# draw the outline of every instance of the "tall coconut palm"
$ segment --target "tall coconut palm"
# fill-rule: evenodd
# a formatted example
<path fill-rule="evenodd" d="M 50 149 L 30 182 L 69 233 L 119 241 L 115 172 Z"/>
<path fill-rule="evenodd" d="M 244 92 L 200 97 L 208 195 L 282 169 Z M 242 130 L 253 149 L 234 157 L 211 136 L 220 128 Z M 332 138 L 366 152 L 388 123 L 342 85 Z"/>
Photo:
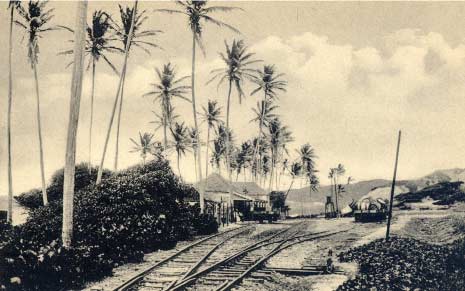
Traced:
<path fill-rule="evenodd" d="M 223 141 L 217 138 L 218 139 L 213 140 L 212 154 L 210 162 L 213 166 L 211 167 L 216 166 L 218 172 L 221 176 L 221 161 L 224 155 L 225 149 Z"/>
<path fill-rule="evenodd" d="M 45 172 L 42 134 L 40 105 L 39 84 L 38 70 L 39 40 L 44 32 L 46 32 L 62 28 L 61 26 L 47 26 L 53 17 L 53 9 L 47 9 L 47 1 L 34 1 L 30 0 L 25 10 L 20 5 L 18 8 L 18 12 L 21 17 L 18 21 L 14 22 L 22 28 L 23 28 L 28 36 L 28 58 L 33 71 L 35 82 L 36 104 L 36 112 L 38 133 L 40 165 L 42 188 L 43 205 L 47 205 L 48 203 L 45 179 Z"/>
<path fill-rule="evenodd" d="M 154 88 L 150 91 L 142 96 L 146 97 L 151 96 L 155 102 L 159 102 L 162 113 L 163 122 L 162 120 L 164 139 L 164 150 L 166 151 L 168 146 L 167 139 L 167 130 L 173 120 L 172 115 L 173 113 L 172 98 L 179 98 L 189 102 L 191 101 L 184 95 L 189 91 L 190 87 L 182 84 L 182 82 L 189 78 L 188 76 L 177 79 L 175 68 L 169 63 L 164 65 L 161 72 L 158 67 L 155 70 L 158 80 L 150 85 Z"/>
<path fill-rule="evenodd" d="M 285 197 L 285 201 L 292 187 L 296 177 L 300 177 L 302 174 L 302 164 L 299 162 L 293 162 L 290 167 L 289 172 L 291 176 L 291 182 L 289 187 L 286 193 Z"/>
<path fill-rule="evenodd" d="M 237 41 L 233 40 L 230 47 L 226 41 L 225 44 L 226 54 L 220 53 L 221 58 L 225 64 L 225 67 L 213 70 L 211 72 L 214 76 L 207 82 L 209 83 L 218 78 L 218 88 L 224 81 L 228 81 L 228 89 L 226 107 L 226 131 L 229 131 L 229 121 L 230 113 L 231 95 L 233 87 L 236 89 L 240 104 L 243 97 L 245 96 L 242 88 L 243 84 L 246 79 L 251 79 L 255 76 L 251 74 L 256 71 L 249 66 L 260 61 L 251 59 L 255 54 L 250 53 L 242 40 Z M 226 162 L 228 173 L 230 173 L 229 165 L 230 167 L 230 143 L 227 137 L 225 141 L 226 147 Z M 229 190 L 231 200 L 232 193 L 232 185 Z M 229 175 L 229 180 L 231 183 L 231 175 Z"/>
<path fill-rule="evenodd" d="M 308 182 L 310 186 L 310 196 L 312 190 L 311 188 L 312 178 L 315 174 L 317 172 L 315 166 L 315 159 L 317 158 L 315 154 L 314 149 L 310 144 L 306 143 L 306 144 L 302 145 L 298 152 L 303 168 L 304 175 Z"/>
<path fill-rule="evenodd" d="M 173 123 L 179 118 L 179 115 L 174 113 L 175 109 L 172 105 L 169 110 L 166 114 L 158 114 L 157 112 L 153 111 L 152 112 L 155 116 L 155 120 L 149 122 L 152 124 L 156 124 L 154 125 L 156 126 L 154 130 L 155 132 L 159 130 L 161 128 L 165 129 L 166 128 L 170 128 Z M 166 153 L 168 149 L 168 137 L 166 134 L 165 140 L 166 138 L 166 142 L 164 141 L 162 148 L 162 153 Z M 166 116 L 167 118 L 164 117 Z"/>
<path fill-rule="evenodd" d="M 287 83 L 286 81 L 279 79 L 285 74 L 277 74 L 274 65 L 265 65 L 262 71 L 257 70 L 253 81 L 258 87 L 251 92 L 251 96 L 263 90 L 264 96 L 262 106 L 266 108 L 260 110 L 264 115 L 267 111 L 266 107 L 272 104 L 267 101 L 273 100 L 278 98 L 278 92 L 285 92 Z M 263 127 L 264 117 L 260 118 L 259 129 L 258 142 L 255 149 L 254 154 L 254 160 L 256 160 L 262 135 Z"/>
<path fill-rule="evenodd" d="M 125 48 L 127 47 L 127 54 L 129 55 L 132 45 L 142 50 L 150 56 L 150 48 L 161 48 L 156 44 L 148 40 L 147 37 L 151 37 L 156 36 L 163 31 L 157 30 L 141 30 L 144 23 L 148 18 L 146 15 L 146 10 L 139 12 L 134 6 L 133 8 L 127 7 L 123 8 L 120 4 L 119 7 L 121 24 L 116 23 L 112 24 L 116 27 L 116 32 Z M 114 164 L 114 170 L 116 171 L 118 167 L 119 147 L 119 140 L 121 119 L 124 95 L 126 71 L 123 76 L 121 87 L 121 93 L 119 99 L 119 104 L 116 131 L 116 146 Z M 132 22 L 133 18 L 135 22 Z"/>
<path fill-rule="evenodd" d="M 193 151 L 194 161 L 197 161 L 197 156 L 196 158 L 197 153 L 197 149 L 199 146 L 200 145 L 196 142 L 200 140 L 197 137 L 198 133 L 199 134 L 194 127 L 188 129 L 189 138 L 191 143 L 191 147 Z M 197 167 L 195 167 L 196 181 L 198 178 L 198 176 Z"/>
<path fill-rule="evenodd" d="M 133 149 L 129 152 L 135 152 L 139 153 L 142 159 L 143 165 L 145 165 L 146 159 L 148 154 L 152 153 L 152 151 L 156 145 L 156 143 L 153 139 L 154 135 L 150 133 L 144 132 L 146 133 L 142 134 L 139 131 L 139 141 L 137 141 L 131 138 L 130 139 L 133 144 Z"/>
<path fill-rule="evenodd" d="M 331 195 L 334 200 L 334 180 L 336 173 L 335 168 L 330 168 L 328 175 L 328 179 L 330 179 L 331 187 Z"/>
<path fill-rule="evenodd" d="M 174 2 L 182 9 L 158 9 L 154 11 L 175 14 L 181 14 L 187 17 L 189 26 L 192 32 L 192 60 L 191 87 L 193 112 L 194 124 L 197 131 L 199 130 L 197 116 L 195 92 L 196 62 L 196 46 L 198 45 L 204 53 L 205 51 L 201 40 L 204 26 L 204 23 L 209 23 L 221 27 L 225 27 L 235 32 L 240 32 L 232 26 L 210 16 L 211 13 L 218 12 L 229 12 L 238 8 L 234 7 L 218 6 L 209 6 L 206 1 L 188 0 L 190 1 L 178 1 Z M 204 189 L 207 185 L 201 185 L 199 193 L 201 214 L 204 210 Z M 200 147 L 197 154 L 197 165 L 199 176 L 199 181 L 202 180 L 201 159 Z"/>
<path fill-rule="evenodd" d="M 339 207 L 338 200 L 340 192 L 339 181 L 339 177 L 340 177 L 344 176 L 346 171 L 344 166 L 342 164 L 338 164 L 338 166 L 334 169 L 335 173 L 334 178 L 335 189 L 336 207 L 337 214 L 339 215 Z"/>
<path fill-rule="evenodd" d="M 172 134 L 173 140 L 171 145 L 174 150 L 176 151 L 177 157 L 177 164 L 179 176 L 182 178 L 182 175 L 180 169 L 180 162 L 181 156 L 185 155 L 187 150 L 188 151 L 189 151 L 191 143 L 189 136 L 188 128 L 185 126 L 184 122 L 180 123 L 176 122 L 172 128 L 170 128 Z"/>
<path fill-rule="evenodd" d="M 252 141 L 248 140 L 244 142 L 241 145 L 240 151 L 238 155 L 239 165 L 242 165 L 244 178 L 244 183 L 246 180 L 246 169 L 250 167 L 251 167 L 251 165 L 253 149 Z M 240 167 L 238 167 L 239 172 L 241 171 Z"/>
<path fill-rule="evenodd" d="M 9 39 L 8 67 L 9 68 L 8 87 L 8 100 L 7 123 L 7 142 L 8 176 L 8 207 L 7 222 L 12 223 L 13 207 L 13 189 L 12 166 L 12 161 L 11 138 L 11 118 L 12 106 L 13 84 L 12 60 L 13 50 L 12 48 L 13 44 L 12 40 L 13 34 L 14 11 L 20 7 L 20 1 L 14 1 L 10 0 L 9 3 L 8 8 L 10 11 Z"/>
<path fill-rule="evenodd" d="M 86 51 L 90 55 L 89 66 L 92 65 L 92 76 L 90 106 L 89 142 L 89 171 L 91 170 L 92 158 L 92 135 L 93 123 L 94 107 L 95 85 L 96 63 L 102 58 L 109 67 L 117 74 L 118 73 L 115 67 L 111 62 L 106 55 L 107 52 L 122 52 L 122 50 L 109 44 L 112 39 L 110 35 L 111 29 L 110 18 L 108 14 L 100 10 L 94 12 L 92 18 L 92 26 L 88 26 L 87 31 L 88 38 Z"/>
<path fill-rule="evenodd" d="M 86 38 L 87 1 L 81 1 L 77 3 L 76 23 L 76 27 L 74 35 L 74 61 L 71 85 L 71 92 L 69 118 L 64 172 L 63 193 L 63 201 L 62 240 L 64 248 L 69 248 L 72 242 L 73 226 L 73 210 L 75 170 L 76 138 L 79 118 L 80 102 L 82 90 L 84 62 Z"/>
<path fill-rule="evenodd" d="M 116 111 L 121 90 L 122 90 L 122 84 L 124 80 L 126 72 L 127 66 L 127 62 L 129 54 L 129 50 L 134 34 L 134 29 L 136 21 L 137 9 L 138 2 L 139 1 L 135 0 L 134 6 L 132 10 L 130 23 L 129 28 L 129 32 L 123 35 L 123 39 L 125 47 L 124 52 L 124 57 L 122 69 L 120 73 L 119 82 L 116 93 L 112 108 L 109 124 L 107 129 L 105 141 L 101 159 L 97 176 L 96 184 L 100 184 L 102 178 L 103 172 L 103 167 L 105 159 L 107 149 L 112 126 Z"/>
<path fill-rule="evenodd" d="M 206 109 L 204 106 L 202 107 L 203 111 L 203 113 L 202 117 L 203 121 L 207 123 L 207 128 L 206 151 L 206 177 L 208 177 L 209 154 L 210 142 L 210 137 L 211 129 L 214 129 L 222 123 L 221 116 L 221 112 L 222 108 L 218 105 L 217 101 L 212 100 L 208 100 L 208 104 Z"/>
<path fill-rule="evenodd" d="M 307 170 L 307 174 L 306 174 L 309 181 L 309 199 L 311 196 L 312 192 L 314 192 L 318 191 L 319 185 L 319 180 L 317 176 L 316 176 L 314 172 L 308 172 Z"/>
<path fill-rule="evenodd" d="M 111 19 L 107 13 L 101 10 L 96 10 L 92 16 L 92 25 L 87 26 L 86 54 L 89 58 L 87 69 L 92 68 L 91 83 L 90 106 L 89 139 L 88 140 L 89 144 L 88 149 L 89 151 L 88 156 L 89 172 L 91 171 L 92 159 L 92 133 L 93 125 L 94 107 L 95 87 L 96 65 L 102 58 L 106 64 L 118 75 L 119 74 L 116 68 L 108 58 L 106 54 L 109 53 L 121 53 L 123 50 L 112 45 L 111 41 L 115 40 L 112 32 Z M 73 50 L 67 50 L 59 54 L 73 54 Z"/>
<path fill-rule="evenodd" d="M 280 155 L 281 151 L 286 150 L 286 146 L 288 143 L 293 141 L 292 134 L 287 126 L 283 125 L 279 118 L 277 117 L 270 121 L 268 128 L 269 129 L 268 138 L 270 146 L 271 154 L 271 167 L 269 189 L 270 187 L 270 193 L 273 189 L 273 179 L 277 174 L 274 173 L 277 168 L 276 166 Z"/>

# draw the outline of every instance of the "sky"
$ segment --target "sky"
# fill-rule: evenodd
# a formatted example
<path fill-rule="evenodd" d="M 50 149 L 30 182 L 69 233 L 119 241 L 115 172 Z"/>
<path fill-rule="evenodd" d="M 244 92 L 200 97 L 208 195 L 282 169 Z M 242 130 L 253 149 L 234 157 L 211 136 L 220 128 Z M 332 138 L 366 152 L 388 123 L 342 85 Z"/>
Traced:
<path fill-rule="evenodd" d="M 217 18 L 238 28 L 240 35 L 211 25 L 205 25 L 203 37 L 206 55 L 197 54 L 197 103 L 204 107 L 210 98 L 225 106 L 227 87 L 214 84 L 206 85 L 212 69 L 223 67 L 217 53 L 224 50 L 224 42 L 242 38 L 257 58 L 264 61 L 255 68 L 260 69 L 264 64 L 274 64 L 288 82 L 287 92 L 280 94 L 278 111 L 283 121 L 292 130 L 295 141 L 289 145 L 291 159 L 296 158 L 295 149 L 308 142 L 315 148 L 321 184 L 328 184 L 327 174 L 330 168 L 342 162 L 346 167 L 347 173 L 358 181 L 376 178 L 390 179 L 392 175 L 398 129 L 402 130 L 398 178 L 405 179 L 421 177 L 437 169 L 465 166 L 465 129 L 463 125 L 465 101 L 465 2 L 311 2 L 237 1 L 211 3 L 241 7 L 243 11 L 214 14 Z M 137 138 L 139 132 L 153 132 L 154 111 L 159 112 L 159 104 L 141 96 L 151 89 L 150 84 L 156 80 L 154 68 L 169 62 L 175 65 L 179 76 L 189 75 L 191 60 L 191 36 L 186 19 L 180 15 L 169 15 L 152 12 L 157 8 L 177 8 L 172 2 L 140 2 L 139 9 L 145 9 L 148 17 L 143 27 L 164 31 L 152 40 L 163 48 L 148 55 L 140 50 L 133 50 L 129 59 L 121 128 L 120 164 L 122 168 L 141 162 L 138 153 L 130 153 L 132 146 L 129 138 Z M 65 66 L 72 60 L 57 53 L 71 48 L 72 34 L 66 31 L 49 31 L 39 41 L 39 77 L 46 178 L 63 165 L 69 105 L 71 70 Z M 16 194 L 40 186 L 40 175 L 33 75 L 27 60 L 26 40 L 19 28 L 15 27 L 14 47 L 13 160 L 14 190 Z M 118 79 L 104 62 L 97 65 L 92 164 L 99 164 Z M 0 123 L 0 194 L 7 192 L 6 141 L 8 26 L 7 2 L 0 2 L 0 87 Z M 252 117 L 252 107 L 263 97 L 249 94 L 255 86 L 245 82 L 246 99 L 240 105 L 235 91 L 232 97 L 231 121 L 236 140 L 243 141 L 257 134 L 259 126 L 249 122 Z M 77 161 L 86 161 L 88 157 L 88 134 L 90 106 L 90 71 L 86 71 L 78 132 Z M 51 1 L 48 5 L 54 8 L 55 17 L 51 23 L 73 27 L 76 3 Z M 89 6 L 89 21 L 94 10 L 103 9 L 119 21 L 117 2 L 90 1 Z M 193 126 L 192 105 L 182 100 L 175 100 L 174 105 L 183 122 Z M 188 154 L 181 162 L 181 172 L 187 182 L 195 179 L 192 154 Z M 113 167 L 115 139 L 112 132 L 105 167 Z M 122 63 L 122 56 L 109 54 L 109 58 L 119 68 Z M 201 136 L 206 139 L 206 126 L 202 123 Z M 157 139 L 162 140 L 162 130 L 155 133 Z M 172 165 L 176 169 L 175 155 L 171 155 Z M 127 6 L 131 2 L 118 2 Z"/>

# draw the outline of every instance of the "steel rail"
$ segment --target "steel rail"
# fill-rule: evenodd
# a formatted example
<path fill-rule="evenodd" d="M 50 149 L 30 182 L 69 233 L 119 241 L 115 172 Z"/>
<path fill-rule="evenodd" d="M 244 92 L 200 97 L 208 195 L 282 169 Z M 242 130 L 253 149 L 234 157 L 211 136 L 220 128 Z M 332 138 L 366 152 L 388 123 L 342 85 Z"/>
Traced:
<path fill-rule="evenodd" d="M 191 275 L 186 277 L 183 281 L 178 281 L 179 283 L 174 285 L 164 291 L 171 291 L 178 290 L 189 285 L 195 281 L 201 276 L 215 270 L 219 267 L 228 263 L 254 250 L 273 244 L 282 242 L 287 239 L 284 239 L 272 242 L 268 241 L 284 233 L 292 230 L 301 226 L 305 222 L 301 222 L 286 229 L 272 235 L 268 237 L 250 245 L 243 249 L 220 261 L 210 266 Z M 291 235 L 294 236 L 295 234 Z"/>
<path fill-rule="evenodd" d="M 324 234 L 302 239 L 295 242 L 291 242 L 283 247 L 283 245 L 288 242 L 297 238 L 305 237 L 310 235 L 305 235 L 297 237 L 292 237 L 288 239 L 284 240 L 275 247 L 269 253 L 264 256 L 253 265 L 245 271 L 238 277 L 226 284 L 223 284 L 218 288 L 214 291 L 227 291 L 232 289 L 236 285 L 242 281 L 246 276 L 257 269 L 269 259 L 283 250 L 295 245 L 303 242 L 310 241 L 335 235 L 340 233 L 349 231 L 350 229 L 339 231 L 327 234 Z"/>
<path fill-rule="evenodd" d="M 208 236 L 197 241 L 192 243 L 173 254 L 162 260 L 156 263 L 133 276 L 115 288 L 112 289 L 112 291 L 123 291 L 127 290 L 131 287 L 138 283 L 141 279 L 156 268 L 170 261 L 189 250 L 198 245 L 206 241 L 214 238 L 240 229 L 248 227 L 252 225 L 245 225 L 235 228 L 231 229 L 212 235 Z M 236 235 L 241 233 L 246 230 L 243 230 Z"/>

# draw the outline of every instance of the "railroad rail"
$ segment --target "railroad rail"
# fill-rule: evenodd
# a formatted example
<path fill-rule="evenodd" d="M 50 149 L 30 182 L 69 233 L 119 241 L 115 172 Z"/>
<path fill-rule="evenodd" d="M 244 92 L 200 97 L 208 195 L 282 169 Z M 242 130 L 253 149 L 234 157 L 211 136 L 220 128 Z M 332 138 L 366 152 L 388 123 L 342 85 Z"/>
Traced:
<path fill-rule="evenodd" d="M 136 274 L 115 288 L 111 291 L 123 291 L 130 290 L 148 275 L 156 270 L 166 267 L 170 264 L 177 263 L 188 265 L 187 269 L 187 273 L 191 272 L 196 269 L 189 270 L 193 263 L 197 263 L 194 266 L 199 262 L 206 259 L 209 255 L 227 240 L 244 233 L 252 228 L 251 225 L 247 225 L 224 231 L 223 232 L 208 236 L 186 246 L 158 262 Z M 160 279 L 160 282 L 154 282 L 153 290 L 162 290 L 170 286 L 171 282 L 172 281 L 176 282 L 179 276 L 172 278 L 170 280 L 166 278 Z M 181 255 L 186 256 L 184 259 L 178 260 Z M 157 284 L 161 287 L 156 289 Z M 209 249 L 209 251 L 204 251 Z"/>
<path fill-rule="evenodd" d="M 263 241 L 250 246 L 228 258 L 187 277 L 167 290 L 206 290 L 225 291 L 230 290 L 237 286 L 248 276 L 253 272 L 257 270 L 268 260 L 273 256 L 285 249 L 300 243 L 332 236 L 349 230 L 350 229 L 329 233 L 326 231 L 301 235 L 297 235 L 300 230 L 297 226 L 294 232 L 286 235 L 286 238 Z"/>

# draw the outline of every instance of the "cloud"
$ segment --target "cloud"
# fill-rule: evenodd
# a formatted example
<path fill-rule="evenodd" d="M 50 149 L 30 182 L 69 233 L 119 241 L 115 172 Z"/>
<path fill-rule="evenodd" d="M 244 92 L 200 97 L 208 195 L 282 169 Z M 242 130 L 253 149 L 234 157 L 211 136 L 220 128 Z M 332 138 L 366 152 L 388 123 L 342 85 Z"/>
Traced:
<path fill-rule="evenodd" d="M 250 45 L 250 50 L 266 64 L 274 64 L 288 82 L 287 92 L 280 95 L 279 112 L 292 131 L 295 141 L 290 148 L 295 148 L 308 141 L 314 146 L 319 157 L 318 163 L 322 182 L 326 182 L 326 169 L 340 162 L 344 163 L 352 176 L 360 180 L 377 177 L 388 177 L 391 173 L 385 170 L 391 168 L 397 130 L 401 127 L 405 132 L 400 173 L 404 178 L 418 176 L 436 168 L 465 164 L 463 143 L 465 132 L 461 123 L 465 88 L 464 71 L 465 43 L 452 47 L 439 33 L 425 33 L 417 29 L 404 29 L 385 36 L 381 47 L 356 47 L 350 44 L 336 44 L 326 36 L 308 32 L 286 38 L 270 36 Z M 141 95 L 149 91 L 155 76 L 154 67 L 170 61 L 178 68 L 179 76 L 190 75 L 190 56 L 162 56 L 137 63 L 131 58 L 126 83 L 120 142 L 121 166 L 125 167 L 138 161 L 138 155 L 128 153 L 131 146 L 129 139 L 144 131 L 152 131 L 153 110 L 158 112 L 159 106 Z M 17 81 L 18 87 L 15 93 L 14 116 L 14 170 L 17 189 L 24 190 L 39 185 L 39 176 L 35 118 L 35 101 L 32 78 L 25 77 Z M 42 109 L 47 176 L 63 165 L 69 94 L 69 71 L 41 76 Z M 96 78 L 93 163 L 98 163 L 116 91 L 118 77 L 109 71 L 98 68 Z M 196 87 L 198 112 L 208 99 L 215 99 L 226 108 L 226 86 L 206 85 L 211 70 L 223 66 L 218 56 L 205 59 L 198 54 Z M 257 134 L 257 126 L 249 122 L 252 117 L 251 108 L 261 99 L 260 95 L 249 96 L 239 105 L 237 94 L 233 90 L 231 116 L 232 125 L 238 143 Z M 90 77 L 86 74 L 81 105 L 78 151 L 78 160 L 87 161 Z M 174 104 L 182 120 L 193 126 L 191 104 L 175 99 Z M 187 180 L 194 180 L 192 157 L 189 153 L 182 166 Z M 112 166 L 114 154 L 114 130 L 106 160 L 108 168 Z M 255 86 L 246 83 L 245 91 L 250 93 Z M 201 124 L 203 137 L 206 133 L 205 124 Z M 4 192 L 6 183 L 1 183 L 0 192 Z M 6 159 L 3 151 L 1 161 Z M 3 98 L 0 104 L 5 109 Z M 4 134 L 3 123 L 0 134 Z"/>

